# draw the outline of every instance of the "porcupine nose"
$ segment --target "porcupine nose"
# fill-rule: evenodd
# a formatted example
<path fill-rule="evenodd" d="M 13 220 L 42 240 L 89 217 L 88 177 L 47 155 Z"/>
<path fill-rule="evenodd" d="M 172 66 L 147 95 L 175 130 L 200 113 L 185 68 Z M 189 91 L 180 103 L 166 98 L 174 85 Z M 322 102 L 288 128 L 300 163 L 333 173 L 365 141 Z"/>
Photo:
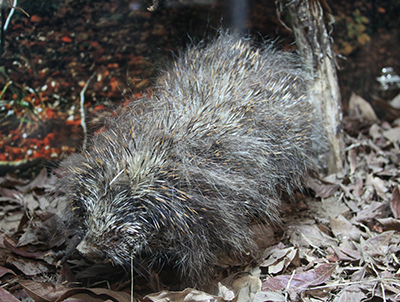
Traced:
<path fill-rule="evenodd" d="M 99 260 L 104 259 L 105 256 L 103 251 L 89 243 L 88 242 L 86 239 L 84 239 L 78 244 L 77 249 L 80 253 L 90 260 L 96 262 Z"/>

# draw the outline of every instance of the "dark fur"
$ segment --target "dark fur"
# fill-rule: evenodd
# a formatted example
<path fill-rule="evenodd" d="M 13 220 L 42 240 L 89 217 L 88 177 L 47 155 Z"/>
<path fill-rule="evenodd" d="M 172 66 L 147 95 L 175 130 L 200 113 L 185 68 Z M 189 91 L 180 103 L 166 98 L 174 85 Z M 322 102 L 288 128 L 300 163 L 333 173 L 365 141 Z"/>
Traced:
<path fill-rule="evenodd" d="M 73 224 L 81 226 L 82 240 L 78 247 L 79 252 L 92 259 L 110 259 L 117 265 L 131 266 L 131 260 L 146 256 L 150 263 L 167 262 L 175 266 L 185 283 L 194 286 L 203 284 L 220 254 L 226 253 L 245 254 L 256 248 L 249 229 L 250 222 L 255 219 L 271 223 L 278 221 L 281 194 L 290 195 L 297 188 L 302 188 L 309 171 L 317 168 L 316 162 L 324 143 L 322 127 L 313 108 L 308 101 L 308 76 L 295 55 L 276 51 L 270 46 L 259 49 L 251 48 L 250 41 L 230 34 L 222 34 L 207 47 L 193 47 L 162 75 L 152 97 L 135 102 L 121 115 L 107 121 L 109 128 L 92 139 L 89 151 L 73 155 L 67 174 L 60 183 L 66 193 Z"/>

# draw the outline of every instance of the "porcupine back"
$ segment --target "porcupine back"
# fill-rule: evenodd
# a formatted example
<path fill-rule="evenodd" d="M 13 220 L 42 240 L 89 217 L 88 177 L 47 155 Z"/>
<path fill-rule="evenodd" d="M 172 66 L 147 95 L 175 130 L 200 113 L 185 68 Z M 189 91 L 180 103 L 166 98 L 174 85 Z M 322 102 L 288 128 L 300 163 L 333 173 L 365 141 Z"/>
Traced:
<path fill-rule="evenodd" d="M 271 45 L 260 49 L 251 48 L 249 40 L 224 33 L 208 46 L 191 48 L 184 54 L 161 76 L 151 97 L 134 102 L 119 117 L 108 119 L 108 129 L 92 138 L 88 151 L 73 156 L 66 176 L 62 181 L 70 206 L 73 224 L 79 225 L 82 238 L 77 250 L 90 259 L 111 259 L 113 263 L 130 266 L 132 256 L 136 260 L 145 257 L 150 264 L 170 263 L 177 269 L 186 285 L 201 286 L 208 276 L 219 255 L 225 253 L 248 253 L 256 248 L 248 226 L 254 218 L 271 224 L 279 220 L 279 206 L 283 195 L 290 195 L 297 188 L 302 187 L 309 170 L 316 169 L 317 157 L 323 146 L 323 130 L 308 99 L 308 76 L 295 55 L 274 50 Z"/>

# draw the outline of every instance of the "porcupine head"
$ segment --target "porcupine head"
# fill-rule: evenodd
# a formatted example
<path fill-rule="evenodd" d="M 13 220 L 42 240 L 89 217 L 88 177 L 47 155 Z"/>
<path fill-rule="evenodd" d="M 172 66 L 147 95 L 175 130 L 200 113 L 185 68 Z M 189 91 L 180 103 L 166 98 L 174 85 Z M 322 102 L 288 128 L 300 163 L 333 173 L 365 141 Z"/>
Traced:
<path fill-rule="evenodd" d="M 87 153 L 74 155 L 67 160 L 73 162 L 73 166 L 68 167 L 69 171 L 67 183 L 69 188 L 64 188 L 67 193 L 70 211 L 69 215 L 71 227 L 77 228 L 82 240 L 77 247 L 78 251 L 87 258 L 94 261 L 105 261 L 109 260 L 116 265 L 129 265 L 129 260 L 132 256 L 143 254 L 148 246 L 147 234 L 152 234 L 153 230 L 143 229 L 150 224 L 146 221 L 147 213 L 146 205 L 142 204 L 142 196 L 144 192 L 138 193 L 127 178 L 125 170 L 116 171 L 115 167 L 106 163 L 108 155 L 105 155 L 107 148 L 102 148 L 97 155 Z"/>

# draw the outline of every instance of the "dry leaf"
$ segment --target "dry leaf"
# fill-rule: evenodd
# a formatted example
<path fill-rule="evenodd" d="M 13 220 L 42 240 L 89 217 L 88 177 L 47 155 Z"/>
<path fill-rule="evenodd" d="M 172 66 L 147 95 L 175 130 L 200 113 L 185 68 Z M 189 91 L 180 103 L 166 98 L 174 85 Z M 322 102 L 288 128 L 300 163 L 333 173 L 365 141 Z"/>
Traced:
<path fill-rule="evenodd" d="M 183 291 L 179 292 L 171 292 L 165 291 L 158 293 L 145 296 L 144 300 L 149 300 L 155 302 L 168 302 L 172 301 L 177 302 L 204 302 L 223 301 L 223 299 L 197 290 L 188 288 Z"/>
<path fill-rule="evenodd" d="M 372 124 L 370 128 L 368 133 L 372 138 L 373 141 L 378 141 L 376 140 L 382 137 L 382 131 L 381 127 L 377 124 Z"/>
<path fill-rule="evenodd" d="M 340 199 L 336 197 L 332 196 L 332 197 L 325 199 L 322 201 L 322 205 L 323 209 L 325 212 L 324 214 L 328 217 L 336 217 L 340 215 L 342 215 L 346 217 L 348 216 L 350 211 L 347 205 Z"/>
<path fill-rule="evenodd" d="M 21 280 L 19 283 L 26 291 L 29 295 L 32 298 L 36 301 L 56 301 L 61 295 L 63 293 L 69 289 L 61 285 L 53 285 L 49 283 L 44 283 L 25 280 Z"/>
<path fill-rule="evenodd" d="M 278 292 L 266 291 L 259 291 L 255 296 L 253 302 L 286 302 L 287 300 L 287 296 L 282 293 Z"/>
<path fill-rule="evenodd" d="M 376 220 L 383 226 L 384 230 L 393 230 L 400 231 L 400 221 L 399 219 L 391 218 L 384 218 Z"/>
<path fill-rule="evenodd" d="M 397 185 L 394 189 L 392 193 L 392 197 L 390 203 L 390 207 L 393 214 L 396 219 L 400 218 L 400 200 L 399 185 Z"/>
<path fill-rule="evenodd" d="M 389 102 L 391 106 L 397 109 L 400 109 L 400 94 L 399 94 L 396 96 Z"/>
<path fill-rule="evenodd" d="M 127 302 L 132 301 L 130 294 L 123 292 L 118 292 L 107 289 L 101 288 L 95 288 L 91 289 L 87 288 L 69 288 L 59 284 L 55 285 L 45 283 L 29 281 L 21 281 L 20 283 L 25 289 L 29 294 L 29 296 L 37 301 L 63 301 L 68 298 L 69 301 L 74 301 L 76 298 L 76 301 L 105 301 L 107 298 L 112 301 Z"/>
<path fill-rule="evenodd" d="M 316 178 L 310 178 L 307 183 L 307 186 L 312 189 L 315 193 L 315 197 L 327 198 L 333 195 L 340 188 L 339 184 L 332 183 L 328 181 L 324 180 L 314 179 Z"/>
<path fill-rule="evenodd" d="M 377 177 L 372 177 L 372 175 L 369 175 L 367 178 L 366 182 L 367 186 L 368 184 L 372 184 L 377 194 L 383 199 L 387 199 L 387 197 L 385 193 L 388 191 L 388 183 L 382 180 L 381 178 Z"/>
<path fill-rule="evenodd" d="M 397 128 L 394 128 L 387 130 L 383 132 L 383 136 L 393 143 L 393 144 L 397 144 L 400 142 L 400 127 L 395 127 Z"/>
<path fill-rule="evenodd" d="M 335 246 L 331 246 L 338 258 L 338 260 L 344 261 L 348 261 L 353 262 L 361 259 L 361 255 L 360 251 L 356 249 L 352 243 L 348 240 L 344 240 L 340 245 L 339 247 Z"/>
<path fill-rule="evenodd" d="M 20 300 L 16 298 L 11 294 L 7 291 L 1 287 L 0 288 L 0 301 L 9 302 L 20 302 Z"/>
<path fill-rule="evenodd" d="M 26 276 L 35 276 L 55 271 L 53 269 L 53 268 L 42 261 L 35 260 L 19 257 L 11 257 L 11 256 L 7 258 L 7 263 L 12 265 L 20 270 Z"/>
<path fill-rule="evenodd" d="M 381 217 L 385 207 L 385 203 L 373 201 L 369 204 L 365 204 L 363 209 L 361 211 L 357 212 L 356 216 L 351 219 L 352 222 L 357 222 L 367 223 L 371 221 L 376 218 Z"/>
<path fill-rule="evenodd" d="M 353 286 L 348 286 L 344 287 L 336 297 L 335 302 L 355 302 L 364 301 L 367 297 L 358 285 L 351 285 Z"/>
<path fill-rule="evenodd" d="M 352 94 L 349 101 L 349 109 L 350 115 L 360 117 L 364 120 L 372 122 L 378 121 L 378 119 L 371 105 L 361 97 L 357 95 L 353 92 Z"/>
<path fill-rule="evenodd" d="M 275 274 L 285 270 L 292 262 L 297 256 L 298 259 L 298 251 L 299 250 L 294 247 L 289 247 L 291 248 L 279 249 L 277 248 L 271 251 L 271 254 L 267 255 L 267 260 L 264 260 L 260 265 L 260 267 L 267 267 L 268 269 L 268 273 L 271 274 Z"/>
<path fill-rule="evenodd" d="M 231 289 L 219 282 L 218 285 L 218 295 L 219 297 L 223 297 L 224 300 L 229 301 L 233 300 L 236 296 L 236 293 Z"/>
<path fill-rule="evenodd" d="M 298 293 L 300 293 L 308 289 L 309 287 L 319 285 L 323 283 L 328 280 L 336 268 L 336 264 L 323 264 L 318 266 L 314 269 L 304 272 L 296 274 L 290 275 L 283 275 L 269 278 L 263 282 L 262 287 L 262 291 L 281 291 L 287 288 L 290 288 Z"/>
<path fill-rule="evenodd" d="M 356 241 L 360 241 L 359 240 L 361 236 L 361 233 L 358 228 L 357 228 L 348 221 L 344 216 L 340 215 L 336 218 L 332 218 L 330 219 L 330 223 L 332 231 L 336 238 L 337 238 L 341 241 L 349 239 Z"/>
<path fill-rule="evenodd" d="M 25 185 L 16 186 L 16 187 L 20 192 L 24 193 L 32 191 L 34 189 L 41 189 L 52 188 L 53 183 L 54 181 L 54 177 L 52 176 L 48 176 L 47 171 L 46 169 L 42 169 L 40 172 L 32 181 Z"/>
<path fill-rule="evenodd" d="M 15 254 L 26 258 L 30 258 L 35 259 L 44 255 L 44 252 L 27 252 L 25 248 L 21 248 L 17 247 L 17 245 L 16 241 L 12 238 L 6 235 L 4 238 L 4 245 L 8 250 L 13 252 Z"/>
<path fill-rule="evenodd" d="M 18 242 L 18 247 L 24 246 L 30 244 L 34 244 L 36 245 L 41 244 L 45 247 L 49 249 L 59 246 L 66 242 L 68 235 L 67 230 L 64 224 L 58 215 L 54 213 L 48 212 L 42 212 L 36 211 L 33 216 L 29 222 L 29 225 L 24 234 L 20 238 Z"/>
<path fill-rule="evenodd" d="M 367 253 L 372 257 L 379 257 L 384 256 L 382 257 L 388 256 L 389 244 L 391 240 L 394 233 L 394 231 L 388 231 L 370 238 L 364 242 L 362 242 L 362 250 Z"/>
<path fill-rule="evenodd" d="M 287 231 L 290 238 L 290 242 L 295 246 L 301 246 L 308 247 L 310 246 L 315 248 L 334 245 L 337 244 L 335 240 L 329 237 L 324 233 L 315 225 L 296 225 L 298 226 L 293 226 Z"/>
<path fill-rule="evenodd" d="M 255 294 L 261 290 L 261 286 L 262 284 L 260 279 L 256 277 L 249 275 L 247 275 L 235 280 L 232 284 L 232 287 L 237 293 L 235 302 L 249 302 L 253 301 Z M 223 296 L 224 300 L 228 300 L 226 296 Z M 230 299 L 231 300 L 234 298 Z"/>
<path fill-rule="evenodd" d="M 130 294 L 125 292 L 115 291 L 103 288 L 73 288 L 66 291 L 59 297 L 57 301 L 73 301 L 78 300 L 76 301 L 82 300 L 82 302 L 87 301 L 93 302 L 99 301 L 97 302 L 107 301 L 130 302 L 132 301 L 137 302 L 137 298 L 131 298 Z"/>
<path fill-rule="evenodd" d="M 355 173 L 357 167 L 357 163 L 356 159 L 357 153 L 355 149 L 353 148 L 351 148 L 348 152 L 348 160 L 350 164 L 350 174 L 354 174 L 354 171 Z"/>
<path fill-rule="evenodd" d="M 7 268 L 0 266 L 0 277 L 1 277 L 9 273 L 10 274 L 16 275 L 13 271 Z"/>

